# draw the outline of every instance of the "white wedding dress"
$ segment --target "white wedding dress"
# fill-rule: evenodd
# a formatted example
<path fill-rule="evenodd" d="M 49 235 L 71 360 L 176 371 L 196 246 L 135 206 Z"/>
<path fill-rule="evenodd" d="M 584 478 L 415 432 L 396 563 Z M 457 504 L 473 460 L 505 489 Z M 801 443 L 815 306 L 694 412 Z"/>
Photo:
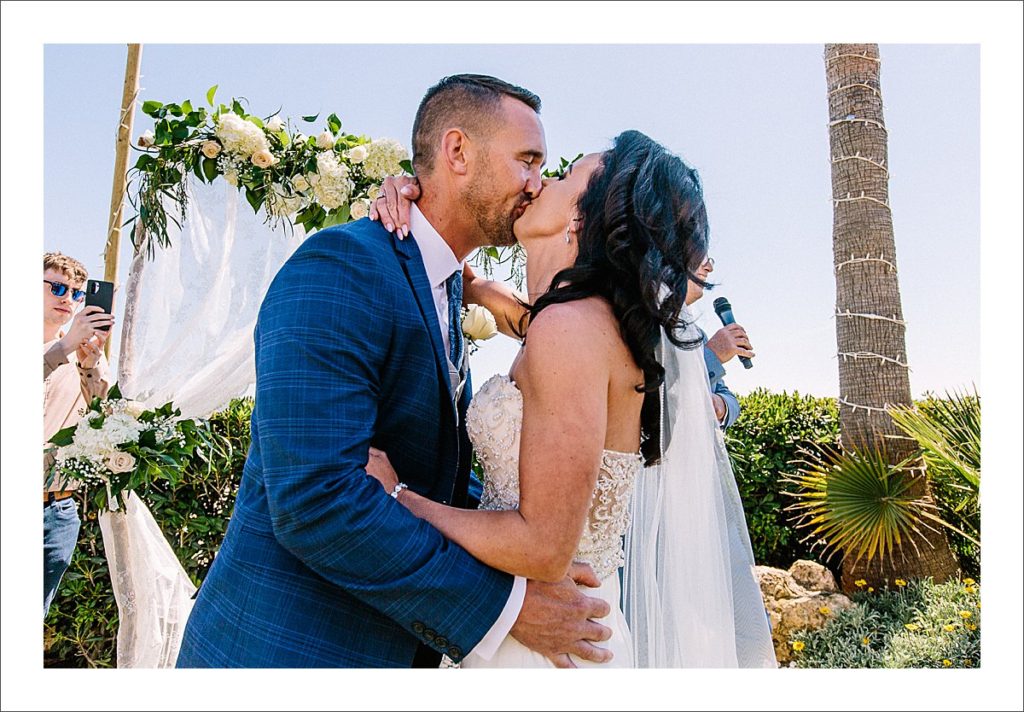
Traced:
<path fill-rule="evenodd" d="M 639 454 L 605 450 L 585 528 L 574 558 L 591 566 L 602 583 L 599 588 L 579 587 L 586 595 L 606 600 L 612 609 L 610 615 L 599 621 L 613 630 L 610 640 L 599 644 L 612 650 L 615 658 L 607 664 L 595 664 L 573 656 L 576 666 L 634 667 L 633 647 L 627 623 L 621 607 L 618 569 L 625 562 L 622 541 L 628 525 L 630 496 L 643 463 Z M 474 396 L 467 414 L 467 431 L 484 470 L 484 483 L 480 509 L 491 510 L 516 509 L 519 499 L 519 457 L 523 404 L 522 394 L 508 376 L 498 374 L 486 381 Z M 461 663 L 463 668 L 521 668 L 554 667 L 546 657 L 527 648 L 508 635 L 489 661 L 470 653 Z"/>
<path fill-rule="evenodd" d="M 676 668 L 681 667 L 742 668 L 775 668 L 777 664 L 763 599 L 754 571 L 754 558 L 736 481 L 711 402 L 702 350 L 676 348 L 663 332 L 658 358 L 665 368 L 665 382 L 661 390 L 661 457 L 658 464 L 645 468 L 640 454 L 604 451 L 593 498 L 575 559 L 590 564 L 602 583 L 598 589 L 579 587 L 584 594 L 608 601 L 612 613 L 599 621 L 612 629 L 612 637 L 605 644 L 615 655 L 606 667 Z M 520 434 L 523 415 L 523 395 L 507 375 L 496 375 L 483 384 L 472 400 L 466 419 L 468 433 L 485 472 L 480 509 L 506 510 L 518 507 Z M 489 661 L 471 653 L 462 661 L 462 668 L 552 668 L 552 662 L 508 636 Z M 624 564 L 624 589 L 620 589 L 618 570 Z M 599 666 L 574 658 L 578 666 Z"/>

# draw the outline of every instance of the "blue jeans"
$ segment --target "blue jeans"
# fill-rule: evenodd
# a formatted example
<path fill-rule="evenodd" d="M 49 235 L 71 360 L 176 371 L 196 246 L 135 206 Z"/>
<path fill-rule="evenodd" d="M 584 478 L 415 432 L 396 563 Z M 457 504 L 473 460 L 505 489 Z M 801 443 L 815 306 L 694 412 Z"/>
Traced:
<path fill-rule="evenodd" d="M 81 523 L 78 513 L 78 507 L 74 498 L 71 497 L 43 505 L 44 538 L 44 619 L 65 572 L 69 566 L 76 546 Z"/>

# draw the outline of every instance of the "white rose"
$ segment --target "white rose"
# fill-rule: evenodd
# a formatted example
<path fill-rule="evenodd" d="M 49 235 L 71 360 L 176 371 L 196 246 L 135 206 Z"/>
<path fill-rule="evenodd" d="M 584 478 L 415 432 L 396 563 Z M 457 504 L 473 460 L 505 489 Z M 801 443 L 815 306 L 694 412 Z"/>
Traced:
<path fill-rule="evenodd" d="M 225 171 L 223 175 L 228 184 L 234 187 L 238 187 L 238 174 L 236 170 L 230 169 Z"/>
<path fill-rule="evenodd" d="M 150 130 L 146 130 L 138 139 L 138 145 L 144 148 L 148 148 L 153 146 L 155 142 L 155 137 L 154 133 Z"/>
<path fill-rule="evenodd" d="M 317 138 L 317 146 L 322 149 L 328 149 L 333 148 L 335 141 L 334 135 L 329 131 L 323 131 Z"/>
<path fill-rule="evenodd" d="M 267 168 L 278 162 L 278 160 L 269 150 L 263 149 L 252 154 L 251 161 L 256 167 L 263 168 Z"/>
<path fill-rule="evenodd" d="M 116 451 L 105 459 L 104 463 L 109 470 L 114 473 L 126 473 L 133 470 L 136 463 L 135 459 L 131 454 L 120 451 Z"/>
<path fill-rule="evenodd" d="M 498 332 L 494 316 L 485 308 L 478 305 L 470 305 L 462 321 L 462 329 L 467 338 L 476 341 L 483 341 L 491 338 Z"/>
<path fill-rule="evenodd" d="M 364 161 L 368 154 L 367 148 L 363 145 L 358 145 L 348 150 L 345 155 L 351 163 L 358 164 Z"/>
<path fill-rule="evenodd" d="M 215 158 L 221 151 L 221 147 L 219 143 L 212 140 L 208 140 L 202 144 L 201 150 L 204 156 L 210 159 Z"/>
<path fill-rule="evenodd" d="M 268 130 L 275 133 L 281 131 L 284 127 L 284 121 L 278 116 L 280 115 L 275 115 L 267 122 L 266 127 Z"/>
<path fill-rule="evenodd" d="M 303 192 L 309 189 L 310 185 L 304 176 L 300 175 L 296 175 L 291 179 L 291 183 L 294 190 L 301 192 Z"/>
<path fill-rule="evenodd" d="M 369 200 L 364 199 L 360 199 L 353 202 L 350 207 L 350 215 L 353 220 L 357 220 L 368 216 L 369 212 Z"/>

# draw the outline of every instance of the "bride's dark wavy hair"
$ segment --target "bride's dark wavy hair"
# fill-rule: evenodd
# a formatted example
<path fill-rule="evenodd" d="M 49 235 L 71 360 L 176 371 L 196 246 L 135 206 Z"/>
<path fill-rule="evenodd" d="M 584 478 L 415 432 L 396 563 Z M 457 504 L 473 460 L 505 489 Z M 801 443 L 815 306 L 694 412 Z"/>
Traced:
<path fill-rule="evenodd" d="M 631 130 L 617 136 L 577 201 L 579 252 L 574 264 L 555 275 L 548 290 L 529 308 L 531 321 L 548 306 L 598 295 L 611 305 L 620 327 L 620 333 L 645 377 L 637 391 L 646 393 L 641 413 L 641 452 L 648 465 L 660 458 L 660 389 L 666 372 L 655 356 L 663 328 L 676 346 L 689 349 L 701 346 L 701 339 L 685 339 L 682 332 L 688 325 L 681 315 L 689 280 L 705 285 L 695 274 L 708 252 L 708 224 L 698 172 L 643 133 Z"/>

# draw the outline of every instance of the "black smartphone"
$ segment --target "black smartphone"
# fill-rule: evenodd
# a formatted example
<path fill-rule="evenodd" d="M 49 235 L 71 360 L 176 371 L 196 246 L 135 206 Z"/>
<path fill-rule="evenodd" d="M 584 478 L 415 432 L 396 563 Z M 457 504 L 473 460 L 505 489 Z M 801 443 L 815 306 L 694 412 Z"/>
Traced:
<path fill-rule="evenodd" d="M 91 279 L 87 281 L 85 292 L 86 292 L 85 307 L 92 306 L 98 306 L 107 314 L 112 314 L 113 296 L 113 292 L 114 286 L 112 282 Z M 100 330 L 109 331 L 109 326 L 97 327 Z"/>

